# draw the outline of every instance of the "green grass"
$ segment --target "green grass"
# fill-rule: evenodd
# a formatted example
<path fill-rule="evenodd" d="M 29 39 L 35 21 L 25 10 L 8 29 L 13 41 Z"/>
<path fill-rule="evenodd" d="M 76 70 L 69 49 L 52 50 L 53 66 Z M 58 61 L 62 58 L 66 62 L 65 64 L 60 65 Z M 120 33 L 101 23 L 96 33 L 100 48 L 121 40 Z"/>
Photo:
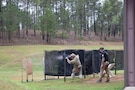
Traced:
<path fill-rule="evenodd" d="M 124 85 L 123 81 L 107 83 L 98 84 L 96 83 L 83 83 L 78 81 L 80 80 L 76 78 L 74 82 L 71 82 L 70 79 L 67 79 L 67 82 L 64 83 L 63 79 L 45 80 L 44 79 L 43 71 L 42 58 L 44 55 L 44 51 L 47 50 L 56 50 L 75 49 L 83 49 L 88 50 L 99 49 L 100 45 L 98 46 L 90 46 L 72 45 L 24 45 L 20 46 L 0 46 L 0 90 L 84 90 L 122 90 L 122 89 Z M 32 58 L 33 64 L 34 82 L 32 82 L 26 83 L 25 80 L 26 79 L 24 76 L 24 83 L 21 82 L 21 60 L 24 58 L 28 59 L 29 57 Z M 110 50 L 114 49 L 116 50 L 123 49 L 123 46 L 121 45 L 110 45 L 106 46 L 103 46 L 107 49 L 111 49 Z M 118 74 L 123 74 L 123 71 L 119 71 Z M 24 71 L 24 75 L 25 77 L 25 73 Z M 31 78 L 31 76 L 28 77 Z"/>
<path fill-rule="evenodd" d="M 29 84 L 32 88 L 31 89 L 35 90 L 33 89 L 37 90 L 39 89 L 40 90 L 84 90 L 82 89 L 87 90 L 119 90 L 123 89 L 121 88 L 123 85 L 124 84 L 119 84 L 111 83 L 111 85 L 109 84 L 98 84 L 94 83 L 96 84 L 92 83 L 94 84 L 80 83 L 79 81 L 75 81 L 71 83 L 70 80 L 64 83 L 62 80 L 55 80 L 51 81 L 45 81 L 38 83 L 38 86 L 37 83 L 34 82 L 26 84 L 29 86 Z M 35 87 L 34 88 L 32 87 L 34 83 Z M 40 88 L 38 87 L 40 84 L 41 87 Z"/>

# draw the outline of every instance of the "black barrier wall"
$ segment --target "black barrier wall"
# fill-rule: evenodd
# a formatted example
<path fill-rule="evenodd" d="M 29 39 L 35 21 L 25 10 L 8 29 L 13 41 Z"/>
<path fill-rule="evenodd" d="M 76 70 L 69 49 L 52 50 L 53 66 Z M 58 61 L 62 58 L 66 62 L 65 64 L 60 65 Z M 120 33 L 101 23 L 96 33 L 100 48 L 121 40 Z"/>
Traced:
<path fill-rule="evenodd" d="M 124 68 L 124 63 L 123 50 L 117 50 L 115 51 L 116 55 L 115 59 L 116 63 L 116 69 L 121 70 L 125 69 Z"/>
<path fill-rule="evenodd" d="M 44 68 L 45 72 L 44 70 L 45 74 L 45 75 L 49 75 L 56 76 L 58 75 L 58 72 L 60 64 L 59 65 L 60 61 L 63 61 L 63 52 L 65 51 L 45 51 L 45 58 L 44 62 L 45 68 L 44 66 L 45 70 Z M 62 65 L 64 64 L 61 64 L 61 67 L 64 67 Z"/>
<path fill-rule="evenodd" d="M 99 55 L 100 57 L 99 52 L 99 50 L 93 50 L 92 53 L 92 63 L 93 73 L 99 73 L 100 69 L 100 67 L 101 61 Z"/>
<path fill-rule="evenodd" d="M 93 73 L 92 60 L 92 51 L 85 51 L 84 60 L 84 69 L 85 67 L 84 71 L 85 69 L 84 74 L 87 75 L 92 74 Z"/>
<path fill-rule="evenodd" d="M 66 62 L 65 57 L 67 57 L 72 53 L 78 54 L 79 55 L 82 66 L 83 71 L 83 75 L 88 75 L 94 73 L 99 73 L 100 69 L 101 60 L 100 59 L 99 54 L 99 50 L 86 51 L 84 50 L 64 50 L 60 51 L 45 51 L 45 57 L 44 64 L 45 62 L 44 66 L 45 70 L 44 73 L 45 75 L 58 76 L 62 76 L 66 75 L 67 76 L 71 75 L 72 70 L 73 66 L 73 65 L 67 63 L 67 60 Z M 121 50 L 116 50 L 118 51 L 112 50 L 106 50 L 108 53 L 109 57 L 109 61 L 110 63 L 114 63 L 115 61 L 116 65 L 116 69 L 119 70 L 124 68 L 123 57 L 123 51 Z"/>
<path fill-rule="evenodd" d="M 65 74 L 68 76 L 71 75 L 72 70 L 73 66 L 72 64 L 68 64 L 65 59 L 65 57 L 67 57 L 72 53 L 78 54 L 82 65 L 83 67 L 82 66 L 83 72 L 84 75 L 84 50 L 65 50 L 63 51 L 45 51 L 45 62 L 44 60 L 45 64 L 45 75 L 59 76 L 63 76 L 64 74 L 64 67 L 66 66 Z"/>

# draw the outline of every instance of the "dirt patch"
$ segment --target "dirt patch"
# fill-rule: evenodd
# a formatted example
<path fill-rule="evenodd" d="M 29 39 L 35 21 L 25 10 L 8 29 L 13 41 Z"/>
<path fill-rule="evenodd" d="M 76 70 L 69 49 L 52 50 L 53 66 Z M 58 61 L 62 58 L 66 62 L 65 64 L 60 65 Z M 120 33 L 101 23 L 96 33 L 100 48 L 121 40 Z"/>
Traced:
<path fill-rule="evenodd" d="M 111 81 L 109 82 L 117 82 L 124 81 L 124 75 L 117 75 L 109 80 Z M 89 83 L 97 83 L 95 82 L 99 79 L 97 78 L 89 78 L 91 79 L 86 79 L 82 82 Z M 102 83 L 105 83 L 106 78 L 103 78 Z"/>

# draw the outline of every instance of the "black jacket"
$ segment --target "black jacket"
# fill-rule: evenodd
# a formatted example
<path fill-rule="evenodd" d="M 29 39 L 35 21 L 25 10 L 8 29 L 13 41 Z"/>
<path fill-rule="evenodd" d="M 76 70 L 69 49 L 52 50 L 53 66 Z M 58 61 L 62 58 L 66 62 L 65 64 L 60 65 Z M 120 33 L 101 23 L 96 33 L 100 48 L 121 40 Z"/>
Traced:
<path fill-rule="evenodd" d="M 105 61 L 103 62 L 109 61 L 108 54 L 106 51 L 102 51 L 104 52 L 100 52 L 101 61 L 103 57 L 104 59 L 105 57 Z"/>

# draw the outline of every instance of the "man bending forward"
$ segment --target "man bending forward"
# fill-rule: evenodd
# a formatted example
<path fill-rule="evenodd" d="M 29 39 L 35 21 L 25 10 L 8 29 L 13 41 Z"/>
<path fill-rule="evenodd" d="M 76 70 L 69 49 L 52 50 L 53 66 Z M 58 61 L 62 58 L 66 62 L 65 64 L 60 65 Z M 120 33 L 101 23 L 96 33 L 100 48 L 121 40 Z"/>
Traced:
<path fill-rule="evenodd" d="M 75 73 L 79 73 L 79 78 L 82 79 L 82 67 L 79 57 L 79 55 L 74 55 L 76 54 L 72 53 L 69 58 L 67 56 L 66 59 L 69 64 L 73 64 L 72 74 L 71 75 L 71 79 L 74 79 L 75 75 Z M 69 60 L 70 57 L 71 60 Z"/>

